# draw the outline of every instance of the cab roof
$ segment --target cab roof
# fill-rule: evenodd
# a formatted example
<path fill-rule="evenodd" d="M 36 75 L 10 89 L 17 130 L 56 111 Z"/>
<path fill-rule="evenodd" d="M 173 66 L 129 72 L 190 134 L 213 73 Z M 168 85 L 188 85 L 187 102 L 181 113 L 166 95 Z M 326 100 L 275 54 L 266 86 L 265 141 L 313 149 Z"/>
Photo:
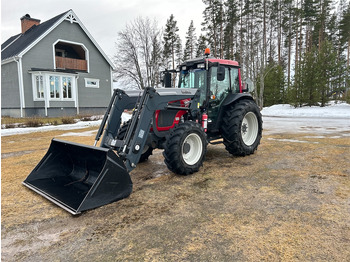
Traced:
<path fill-rule="evenodd" d="M 209 60 L 209 62 L 213 63 L 217 63 L 225 65 L 238 66 L 239 66 L 239 63 L 237 61 L 229 60 L 222 59 L 212 58 L 207 59 Z"/>
<path fill-rule="evenodd" d="M 214 57 L 210 57 L 206 58 L 207 57 L 203 57 L 201 58 L 197 58 L 188 60 L 182 63 L 181 66 L 185 65 L 186 66 L 193 66 L 194 64 L 205 63 L 207 58 L 209 63 L 218 63 L 224 65 L 236 66 L 237 68 L 239 65 L 240 64 L 236 61 L 223 59 L 219 59 Z"/>

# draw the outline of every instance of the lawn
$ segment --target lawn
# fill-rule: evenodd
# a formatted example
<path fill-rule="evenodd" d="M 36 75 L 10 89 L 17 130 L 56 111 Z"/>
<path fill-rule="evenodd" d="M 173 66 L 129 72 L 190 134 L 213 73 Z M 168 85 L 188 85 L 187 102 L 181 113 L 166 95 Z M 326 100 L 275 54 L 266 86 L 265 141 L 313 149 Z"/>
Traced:
<path fill-rule="evenodd" d="M 223 145 L 209 145 L 204 165 L 199 172 L 189 176 L 176 175 L 167 170 L 160 150 L 155 150 L 149 161 L 139 164 L 131 174 L 134 185 L 133 193 L 127 199 L 73 216 L 20 184 L 45 154 L 53 137 L 90 145 L 94 143 L 94 131 L 96 127 L 70 132 L 71 136 L 60 137 L 68 131 L 54 131 L 2 137 L 2 190 L 1 194 L 2 208 L 2 257 L 4 261 L 259 261 L 350 261 L 350 255 L 350 145 L 349 132 L 344 132 L 338 136 L 330 135 L 318 136 L 314 134 L 274 134 L 264 135 L 258 150 L 254 155 L 243 157 L 233 157 L 226 152 Z M 75 136 L 74 133 L 84 132 L 88 136 Z"/>

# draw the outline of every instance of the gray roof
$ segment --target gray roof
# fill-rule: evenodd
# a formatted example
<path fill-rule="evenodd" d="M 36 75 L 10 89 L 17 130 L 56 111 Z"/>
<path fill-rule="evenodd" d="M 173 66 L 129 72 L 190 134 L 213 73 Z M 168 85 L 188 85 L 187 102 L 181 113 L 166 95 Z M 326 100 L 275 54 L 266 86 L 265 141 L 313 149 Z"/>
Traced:
<path fill-rule="evenodd" d="M 35 41 L 38 38 L 49 29 L 63 16 L 67 14 L 71 10 L 69 10 L 46 21 L 38 25 L 35 25 L 22 34 L 22 33 L 11 37 L 7 40 L 1 45 L 1 61 L 15 56 L 19 54 Z"/>
<path fill-rule="evenodd" d="M 27 49 L 36 44 L 36 42 L 40 41 L 42 37 L 45 37 L 49 32 L 55 28 L 54 25 L 58 25 L 60 21 L 64 21 L 64 19 L 72 19 L 69 21 L 73 21 L 78 23 L 82 29 L 87 35 L 110 65 L 112 69 L 116 69 L 112 62 L 104 52 L 82 23 L 76 16 L 72 9 L 69 10 L 50 19 L 38 25 L 33 26 L 24 33 L 18 34 L 11 37 L 7 40 L 1 45 L 1 58 L 2 64 L 6 60 L 12 60 L 10 59 L 17 56 L 21 56 L 28 51 Z"/>

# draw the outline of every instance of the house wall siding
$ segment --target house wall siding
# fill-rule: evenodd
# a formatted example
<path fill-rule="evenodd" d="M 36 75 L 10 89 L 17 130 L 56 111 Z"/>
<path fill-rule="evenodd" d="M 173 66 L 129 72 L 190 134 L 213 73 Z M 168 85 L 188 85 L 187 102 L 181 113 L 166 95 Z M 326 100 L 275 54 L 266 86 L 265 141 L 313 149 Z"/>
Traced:
<path fill-rule="evenodd" d="M 19 83 L 18 78 L 18 71 L 17 62 L 13 61 L 13 62 L 8 63 L 1 66 L 1 105 L 2 109 L 4 109 L 19 108 L 20 106 Z"/>
<path fill-rule="evenodd" d="M 64 21 L 59 25 L 43 39 L 38 43 L 23 56 L 22 60 L 24 89 L 25 99 L 26 111 L 31 111 L 28 109 L 44 106 L 44 102 L 37 102 L 33 100 L 32 74 L 28 72 L 35 68 L 51 70 L 54 70 L 54 57 L 53 44 L 59 39 L 83 44 L 89 50 L 89 73 L 83 72 L 78 72 L 78 79 L 77 84 L 79 109 L 86 111 L 82 108 L 107 108 L 111 95 L 111 83 L 110 66 L 98 50 L 78 24 L 67 21 Z M 60 109 L 66 107 L 74 107 L 74 103 L 70 101 L 63 101 L 57 102 L 50 101 L 50 107 Z M 85 78 L 100 79 L 99 88 L 91 88 L 85 87 Z"/>

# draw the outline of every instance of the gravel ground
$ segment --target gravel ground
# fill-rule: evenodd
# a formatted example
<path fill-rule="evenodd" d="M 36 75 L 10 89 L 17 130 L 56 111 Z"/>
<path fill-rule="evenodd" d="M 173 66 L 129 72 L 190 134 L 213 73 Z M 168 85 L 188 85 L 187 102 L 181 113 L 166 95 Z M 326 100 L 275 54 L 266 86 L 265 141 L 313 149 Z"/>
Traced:
<path fill-rule="evenodd" d="M 176 175 L 167 170 L 160 150 L 156 150 L 147 162 L 139 164 L 131 174 L 134 185 L 133 193 L 127 199 L 73 216 L 26 188 L 21 183 L 44 155 L 53 136 L 59 138 L 68 131 L 54 131 L 2 137 L 2 183 L 1 187 L 2 221 L 2 261 L 215 261 L 350 261 L 350 131 L 343 130 L 336 135 L 330 134 L 271 132 L 266 129 L 257 153 L 247 157 L 233 157 L 226 152 L 223 145 L 209 145 L 204 165 L 199 172 L 186 177 Z M 80 129 L 86 136 L 66 136 L 62 139 L 89 145 L 93 144 L 94 132 L 86 132 L 97 128 Z"/>

